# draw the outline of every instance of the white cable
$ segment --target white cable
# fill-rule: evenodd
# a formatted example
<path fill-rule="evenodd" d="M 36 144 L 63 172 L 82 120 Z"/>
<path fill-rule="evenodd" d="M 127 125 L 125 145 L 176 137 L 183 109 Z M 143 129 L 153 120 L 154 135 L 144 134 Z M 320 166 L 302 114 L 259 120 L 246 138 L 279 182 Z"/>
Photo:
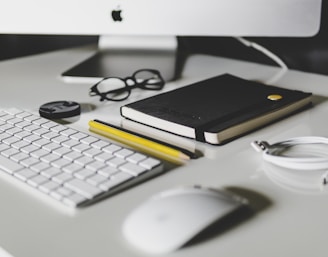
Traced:
<path fill-rule="evenodd" d="M 278 81 L 288 70 L 288 66 L 275 54 L 266 48 L 252 41 L 250 41 L 242 37 L 233 37 L 237 40 L 243 44 L 248 47 L 251 47 L 257 50 L 265 55 L 271 59 L 281 67 L 281 70 L 271 78 L 264 83 L 268 84 L 272 84 Z"/>
<path fill-rule="evenodd" d="M 264 141 L 255 141 L 251 143 L 254 149 L 258 151 L 262 151 L 262 155 L 264 160 L 279 166 L 286 168 L 300 170 L 315 170 L 328 169 L 328 153 L 326 157 L 319 156 L 311 157 L 293 157 L 278 155 L 282 152 L 293 146 L 296 146 L 310 144 L 327 144 L 328 147 L 328 138 L 322 137 L 297 137 L 299 138 L 294 138 L 284 141 L 279 142 L 271 145 Z M 313 155 L 313 153 L 309 150 L 307 155 Z"/>

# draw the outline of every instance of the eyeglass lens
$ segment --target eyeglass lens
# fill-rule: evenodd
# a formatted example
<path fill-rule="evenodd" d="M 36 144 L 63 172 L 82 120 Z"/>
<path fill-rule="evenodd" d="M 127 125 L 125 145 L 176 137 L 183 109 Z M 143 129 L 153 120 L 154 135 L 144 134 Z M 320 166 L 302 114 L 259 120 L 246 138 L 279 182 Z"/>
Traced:
<path fill-rule="evenodd" d="M 160 90 L 164 85 L 164 81 L 160 74 L 157 70 L 143 69 L 144 70 L 139 70 L 135 72 L 132 76 L 124 79 L 115 77 L 111 77 L 105 78 L 92 87 L 90 94 L 91 96 L 98 95 L 101 97 L 101 101 L 106 100 L 104 99 L 115 101 L 120 101 L 125 99 L 131 94 L 131 89 L 136 88 L 151 90 Z"/>
<path fill-rule="evenodd" d="M 160 86 L 160 89 L 163 85 L 163 80 L 157 72 L 152 70 L 139 70 L 141 71 L 137 71 L 134 75 L 136 82 L 142 84 L 140 87 L 142 88 L 151 89 L 158 89 Z"/>
<path fill-rule="evenodd" d="M 114 78 L 107 78 L 101 81 L 97 86 L 97 88 L 100 94 L 104 94 L 106 98 L 112 100 L 117 101 L 126 99 L 129 95 L 130 94 L 129 90 L 125 81 L 119 78 L 112 77 Z"/>

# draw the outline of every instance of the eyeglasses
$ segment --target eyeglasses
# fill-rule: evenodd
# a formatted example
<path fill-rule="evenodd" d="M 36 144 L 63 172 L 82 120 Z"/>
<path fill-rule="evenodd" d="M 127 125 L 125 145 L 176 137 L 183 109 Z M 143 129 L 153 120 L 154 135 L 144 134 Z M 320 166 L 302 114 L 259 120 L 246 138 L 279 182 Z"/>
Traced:
<path fill-rule="evenodd" d="M 141 69 L 134 72 L 132 76 L 124 78 L 114 77 L 106 77 L 90 88 L 89 96 L 100 96 L 100 101 L 108 100 L 113 101 L 121 101 L 127 99 L 130 95 L 132 89 L 137 88 L 148 90 L 161 90 L 165 83 L 159 71 L 151 69 Z"/>

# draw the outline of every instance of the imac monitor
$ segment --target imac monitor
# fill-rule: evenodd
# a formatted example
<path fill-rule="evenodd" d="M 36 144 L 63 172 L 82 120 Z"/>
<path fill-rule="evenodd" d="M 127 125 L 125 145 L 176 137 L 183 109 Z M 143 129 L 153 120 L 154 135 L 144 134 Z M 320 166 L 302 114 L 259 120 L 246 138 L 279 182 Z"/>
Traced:
<path fill-rule="evenodd" d="M 319 31 L 322 0 L 58 0 L 54 1 L 40 0 L 10 0 L 2 5 L 0 11 L 0 33 L 21 34 L 90 35 L 99 35 L 99 51 L 85 64 L 73 68 L 63 74 L 66 77 L 92 77 L 97 78 L 115 75 L 120 76 L 127 76 L 139 68 L 158 68 L 167 80 L 174 78 L 174 66 L 177 49 L 177 36 L 228 36 L 307 37 L 315 34 Z"/>

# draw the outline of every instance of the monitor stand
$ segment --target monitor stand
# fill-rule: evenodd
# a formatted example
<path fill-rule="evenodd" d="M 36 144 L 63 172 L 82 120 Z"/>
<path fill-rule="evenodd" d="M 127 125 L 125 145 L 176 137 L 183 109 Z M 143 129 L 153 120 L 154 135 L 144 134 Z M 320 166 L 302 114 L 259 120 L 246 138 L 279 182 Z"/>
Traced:
<path fill-rule="evenodd" d="M 85 61 L 62 73 L 63 79 L 68 82 L 96 82 L 105 77 L 113 76 L 125 78 L 133 74 L 136 70 L 145 68 L 156 69 L 160 71 L 164 79 L 168 81 L 175 79 L 177 75 L 177 63 L 178 41 L 176 37 L 172 36 L 100 36 L 98 44 L 99 51 L 94 55 Z"/>

